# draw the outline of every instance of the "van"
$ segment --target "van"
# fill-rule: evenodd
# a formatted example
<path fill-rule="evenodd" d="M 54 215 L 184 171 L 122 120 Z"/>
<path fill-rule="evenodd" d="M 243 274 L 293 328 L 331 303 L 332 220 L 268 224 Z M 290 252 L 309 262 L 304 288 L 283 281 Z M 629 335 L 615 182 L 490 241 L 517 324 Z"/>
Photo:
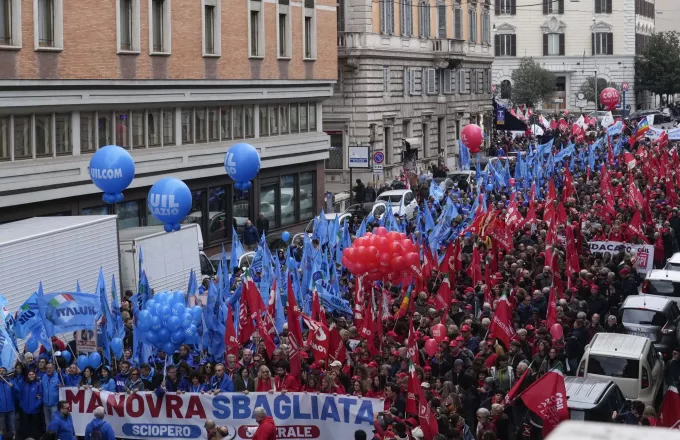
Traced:
<path fill-rule="evenodd" d="M 663 384 L 664 361 L 662 355 L 657 352 L 652 342 L 646 337 L 631 335 L 604 333 L 597 333 L 586 348 L 578 368 L 578 376 L 588 379 L 610 380 L 616 383 L 628 400 L 638 400 L 648 405 L 652 405 L 662 397 L 661 389 Z"/>
<path fill-rule="evenodd" d="M 639 288 L 639 294 L 656 295 L 668 298 L 680 303 L 680 271 L 676 270 L 662 269 L 656 269 L 649 272 Z"/>
<path fill-rule="evenodd" d="M 625 333 L 649 338 L 653 342 L 656 349 L 667 359 L 678 344 L 680 337 L 680 309 L 675 301 L 660 296 L 646 295 L 631 295 L 626 298 L 619 311 L 619 321 L 623 326 Z"/>

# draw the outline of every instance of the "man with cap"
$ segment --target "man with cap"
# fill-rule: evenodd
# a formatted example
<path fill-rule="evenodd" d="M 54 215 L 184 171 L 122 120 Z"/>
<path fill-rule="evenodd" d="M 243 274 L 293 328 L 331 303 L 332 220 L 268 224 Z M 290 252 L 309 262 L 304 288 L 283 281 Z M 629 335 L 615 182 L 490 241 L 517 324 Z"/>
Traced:
<path fill-rule="evenodd" d="M 470 327 L 467 323 L 461 326 L 461 335 L 464 339 L 466 348 L 470 350 L 471 352 L 475 353 L 479 347 L 479 343 L 476 337 L 472 336 Z"/>
<path fill-rule="evenodd" d="M 351 379 L 343 370 L 343 365 L 340 361 L 336 360 L 330 363 L 331 371 L 335 372 L 339 381 L 347 391 L 351 386 Z"/>
<path fill-rule="evenodd" d="M 526 360 L 526 357 L 521 349 L 522 344 L 517 336 L 514 336 L 511 340 L 508 355 L 508 365 L 512 367 L 516 372 L 519 363 Z"/>

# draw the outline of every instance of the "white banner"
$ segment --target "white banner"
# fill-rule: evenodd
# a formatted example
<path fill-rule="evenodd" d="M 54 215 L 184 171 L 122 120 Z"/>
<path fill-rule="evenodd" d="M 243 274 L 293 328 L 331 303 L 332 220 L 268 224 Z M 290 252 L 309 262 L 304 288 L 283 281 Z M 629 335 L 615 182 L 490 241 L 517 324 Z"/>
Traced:
<path fill-rule="evenodd" d="M 653 269 L 654 253 L 654 245 L 641 245 L 609 241 L 602 242 L 598 241 L 588 242 L 591 253 L 601 253 L 613 255 L 619 252 L 623 249 L 628 253 L 635 255 L 635 262 L 637 273 L 648 273 Z"/>
<path fill-rule="evenodd" d="M 204 424 L 206 419 L 213 419 L 218 426 L 226 426 L 229 431 L 228 440 L 251 439 L 258 426 L 252 414 L 255 407 L 264 407 L 268 414 L 274 418 L 277 429 L 277 439 L 317 439 L 322 440 L 331 439 L 344 440 L 354 438 L 354 431 L 364 430 L 371 439 L 374 423 L 374 416 L 383 410 L 383 402 L 377 399 L 309 393 L 222 393 L 217 395 L 189 393 L 180 394 L 168 393 L 159 399 L 154 392 L 144 392 L 133 394 L 103 392 L 73 388 L 60 388 L 60 399 L 70 403 L 76 435 L 83 436 L 87 425 L 93 418 L 92 412 L 101 405 L 106 411 L 105 420 L 111 424 L 117 438 L 142 439 L 207 439 Z"/>

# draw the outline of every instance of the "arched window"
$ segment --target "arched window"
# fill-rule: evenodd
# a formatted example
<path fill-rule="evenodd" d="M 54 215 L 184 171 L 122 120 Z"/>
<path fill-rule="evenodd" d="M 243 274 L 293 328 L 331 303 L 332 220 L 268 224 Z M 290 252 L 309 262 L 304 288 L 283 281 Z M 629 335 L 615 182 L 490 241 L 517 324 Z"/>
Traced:
<path fill-rule="evenodd" d="M 510 100 L 512 97 L 512 86 L 510 81 L 508 80 L 504 80 L 501 82 L 500 89 L 501 99 L 506 99 Z"/>

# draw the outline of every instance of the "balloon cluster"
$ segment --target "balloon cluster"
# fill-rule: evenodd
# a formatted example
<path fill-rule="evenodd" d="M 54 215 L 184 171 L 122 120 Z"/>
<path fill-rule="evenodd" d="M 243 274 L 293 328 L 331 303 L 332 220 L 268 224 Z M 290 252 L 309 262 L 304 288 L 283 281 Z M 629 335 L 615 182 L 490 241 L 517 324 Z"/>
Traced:
<path fill-rule="evenodd" d="M 197 326 L 202 322 L 202 310 L 200 306 L 195 306 L 190 308 L 185 306 L 185 294 L 180 291 L 172 292 L 168 291 L 155 294 L 153 298 L 147 302 L 143 310 L 139 312 L 136 323 L 137 329 L 143 333 L 144 341 L 158 349 L 173 354 L 182 343 L 195 344 L 199 342 Z"/>
<path fill-rule="evenodd" d="M 121 147 L 113 145 L 101 147 L 92 157 L 89 164 L 89 171 L 92 182 L 100 189 L 104 192 L 102 198 L 105 203 L 112 204 L 123 201 L 124 198 L 122 192 L 129 186 L 133 179 L 135 174 L 135 164 L 129 152 Z"/>
<path fill-rule="evenodd" d="M 371 280 L 389 279 L 394 280 L 409 274 L 408 270 L 412 265 L 420 266 L 421 262 L 417 246 L 403 233 L 392 231 L 388 232 L 385 227 L 377 227 L 373 233 L 367 233 L 353 242 L 351 246 L 343 250 L 342 264 L 352 273 L 358 276 L 365 275 Z"/>
<path fill-rule="evenodd" d="M 234 188 L 240 191 L 245 191 L 250 189 L 252 185 L 249 181 L 256 177 L 260 169 L 261 164 L 259 154 L 256 148 L 249 144 L 245 143 L 238 143 L 230 147 L 226 154 L 224 165 L 227 174 L 235 181 Z"/>
<path fill-rule="evenodd" d="M 77 367 L 82 371 L 87 367 L 91 367 L 95 370 L 101 366 L 102 360 L 101 355 L 97 352 L 93 352 L 88 355 L 82 354 L 77 358 L 76 363 Z M 70 360 L 70 353 L 66 352 L 62 352 L 61 355 L 63 357 L 68 354 Z M 67 365 L 71 361 L 67 359 Z"/>
<path fill-rule="evenodd" d="M 432 326 L 431 330 L 432 338 L 427 340 L 424 347 L 427 354 L 433 357 L 439 349 L 439 345 L 444 341 L 447 336 L 446 328 L 442 323 Z"/>
<path fill-rule="evenodd" d="M 164 224 L 164 229 L 166 232 L 177 231 L 181 228 L 180 222 L 185 218 L 190 211 L 192 206 L 192 193 L 186 184 L 182 181 L 173 177 L 167 177 L 159 180 L 152 186 L 148 194 L 147 201 L 149 211 L 153 216 Z"/>

